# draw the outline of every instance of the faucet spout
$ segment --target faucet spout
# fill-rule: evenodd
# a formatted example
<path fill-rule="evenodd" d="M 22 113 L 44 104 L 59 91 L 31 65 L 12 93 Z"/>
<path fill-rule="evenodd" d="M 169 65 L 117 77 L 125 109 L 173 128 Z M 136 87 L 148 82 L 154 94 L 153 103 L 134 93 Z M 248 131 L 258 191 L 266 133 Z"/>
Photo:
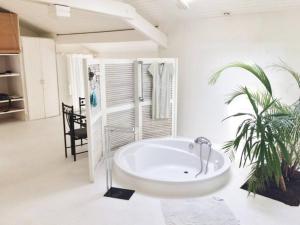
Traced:
<path fill-rule="evenodd" d="M 208 139 L 204 137 L 198 137 L 193 141 L 197 144 L 202 144 L 200 145 L 204 144 L 212 146 L 211 145 L 211 141 Z"/>

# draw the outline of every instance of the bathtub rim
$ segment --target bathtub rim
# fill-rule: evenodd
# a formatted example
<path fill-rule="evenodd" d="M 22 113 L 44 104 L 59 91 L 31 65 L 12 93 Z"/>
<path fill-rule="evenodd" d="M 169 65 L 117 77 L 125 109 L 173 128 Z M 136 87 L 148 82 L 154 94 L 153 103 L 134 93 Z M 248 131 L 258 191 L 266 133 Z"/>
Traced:
<path fill-rule="evenodd" d="M 117 169 L 129 176 L 139 179 L 147 181 L 164 183 L 167 184 L 190 184 L 212 180 L 228 172 L 231 168 L 232 163 L 228 156 L 223 152 L 217 150 L 213 147 L 212 150 L 217 152 L 223 156 L 224 160 L 224 166 L 221 167 L 217 172 L 212 174 L 208 176 L 202 177 L 196 179 L 190 180 L 171 180 L 157 179 L 146 177 L 130 171 L 130 172 L 119 163 L 121 155 L 129 148 L 139 143 L 145 143 L 154 141 L 158 140 L 179 140 L 183 141 L 192 142 L 193 140 L 188 138 L 182 137 L 165 137 L 163 138 L 154 138 L 137 141 L 129 144 L 118 149 L 115 153 L 113 159 L 113 163 L 114 167 L 117 167 Z M 213 144 L 213 146 L 218 146 L 218 145 Z M 156 144 L 159 145 L 161 144 Z"/>

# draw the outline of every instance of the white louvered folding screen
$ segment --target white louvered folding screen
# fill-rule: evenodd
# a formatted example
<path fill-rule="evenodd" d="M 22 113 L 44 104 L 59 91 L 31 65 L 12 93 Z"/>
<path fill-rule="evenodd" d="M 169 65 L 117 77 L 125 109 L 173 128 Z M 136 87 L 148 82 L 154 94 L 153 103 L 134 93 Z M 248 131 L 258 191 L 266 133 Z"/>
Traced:
<path fill-rule="evenodd" d="M 86 74 L 86 86 L 88 87 L 86 92 L 87 100 L 87 113 L 90 173 L 91 180 L 94 180 L 94 173 L 97 163 L 105 148 L 105 126 L 109 126 L 127 128 L 135 128 L 138 130 L 136 139 L 144 139 L 171 136 L 175 136 L 176 132 L 177 72 L 177 59 L 148 59 L 126 60 L 117 60 L 113 59 L 97 60 L 88 60 Z M 170 119 L 162 120 L 152 120 L 152 93 L 153 83 L 152 76 L 148 73 L 148 68 L 153 62 L 164 63 L 172 63 L 174 67 L 174 74 L 172 82 L 172 97 L 171 104 L 172 106 Z M 114 149 L 118 148 L 134 141 L 133 134 L 118 132 L 112 132 L 110 135 L 110 146 Z M 100 90 L 96 86 L 97 95 L 99 99 L 99 104 L 95 107 L 91 107 L 89 99 L 92 89 L 95 89 L 88 80 L 88 68 L 98 76 L 94 78 L 99 84 Z"/>

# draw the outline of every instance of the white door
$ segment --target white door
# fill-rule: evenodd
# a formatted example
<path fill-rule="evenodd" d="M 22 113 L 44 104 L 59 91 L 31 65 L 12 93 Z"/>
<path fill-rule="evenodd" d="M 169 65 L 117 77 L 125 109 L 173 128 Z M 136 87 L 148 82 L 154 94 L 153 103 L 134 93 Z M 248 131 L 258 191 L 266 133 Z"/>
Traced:
<path fill-rule="evenodd" d="M 45 113 L 45 118 L 52 117 L 59 115 L 59 101 L 58 90 L 57 69 L 56 64 L 55 45 L 54 41 L 51 39 L 40 39 L 40 50 L 42 62 L 42 69 L 44 88 L 44 97 Z"/>
<path fill-rule="evenodd" d="M 31 120 L 39 119 L 44 118 L 45 114 L 44 99 L 44 91 L 42 83 L 43 83 L 42 70 L 42 63 L 40 55 L 40 43 L 38 38 L 22 37 L 22 43 L 23 51 L 25 76 L 27 93 L 28 111 L 30 121 Z"/>

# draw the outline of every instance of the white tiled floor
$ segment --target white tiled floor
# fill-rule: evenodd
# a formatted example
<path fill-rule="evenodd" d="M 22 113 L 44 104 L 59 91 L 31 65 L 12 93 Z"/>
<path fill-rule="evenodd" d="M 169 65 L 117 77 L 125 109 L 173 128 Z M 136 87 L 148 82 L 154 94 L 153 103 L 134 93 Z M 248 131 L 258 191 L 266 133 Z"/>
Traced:
<path fill-rule="evenodd" d="M 133 198 L 129 201 L 116 200 L 102 197 L 105 189 L 103 167 L 98 168 L 96 183 L 92 184 L 88 182 L 88 166 L 86 157 L 81 157 L 75 164 L 71 158 L 64 160 L 62 125 L 60 118 L 54 118 L 46 120 L 27 122 L 13 122 L 0 125 L 0 225 L 164 225 L 164 220 L 161 213 L 159 198 L 147 196 L 139 193 L 134 194 Z M 233 176 L 231 181 L 225 188 L 213 194 L 223 198 L 243 225 L 300 225 L 299 215 L 300 207 L 290 207 L 283 204 L 260 196 L 247 198 L 247 192 L 240 190 L 239 187 L 246 175 L 245 171 L 233 168 Z"/>

